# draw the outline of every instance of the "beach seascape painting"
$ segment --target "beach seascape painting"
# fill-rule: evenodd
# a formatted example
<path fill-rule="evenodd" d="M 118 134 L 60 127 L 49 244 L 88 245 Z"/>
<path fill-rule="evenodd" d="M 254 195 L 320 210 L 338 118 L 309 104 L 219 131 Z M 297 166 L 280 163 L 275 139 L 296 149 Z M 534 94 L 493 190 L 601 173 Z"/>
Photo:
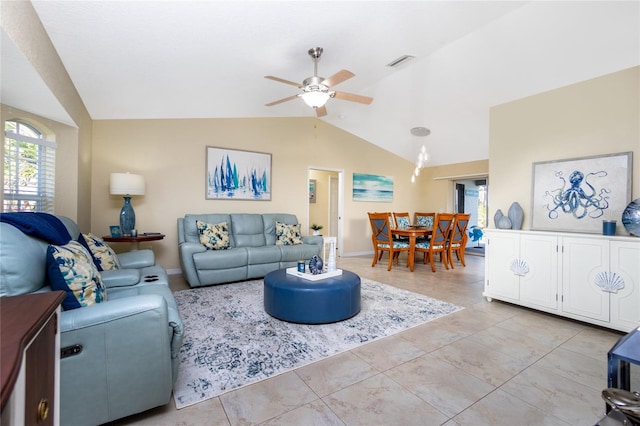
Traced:
<path fill-rule="evenodd" d="M 353 173 L 353 201 L 393 202 L 393 178 L 391 177 L 378 175 L 358 173 Z"/>
<path fill-rule="evenodd" d="M 251 200 L 271 200 L 271 154 L 223 148 L 206 147 L 206 199 Z"/>

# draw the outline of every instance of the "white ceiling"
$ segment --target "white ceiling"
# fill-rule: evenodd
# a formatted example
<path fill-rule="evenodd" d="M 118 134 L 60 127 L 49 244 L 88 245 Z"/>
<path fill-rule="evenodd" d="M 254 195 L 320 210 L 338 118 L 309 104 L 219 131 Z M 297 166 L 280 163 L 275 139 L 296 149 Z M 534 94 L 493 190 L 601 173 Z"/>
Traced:
<path fill-rule="evenodd" d="M 640 3 L 636 1 L 567 2 L 409 1 L 91 1 L 33 1 L 33 5 L 93 119 L 115 119 L 315 116 L 314 112 L 299 99 L 267 108 L 263 104 L 298 93 L 295 87 L 262 78 L 267 74 L 298 82 L 313 74 L 313 65 L 306 51 L 313 46 L 324 47 L 318 74 L 326 78 L 345 67 L 357 76 L 337 86 L 336 90 L 372 96 L 375 100 L 370 106 L 335 99 L 329 100 L 325 121 L 414 162 L 423 142 L 432 157 L 428 165 L 447 164 L 488 158 L 489 107 L 640 64 Z M 2 32 L 2 102 L 56 119 L 64 112 L 50 102 L 27 105 L 19 90 L 31 76 L 17 65 L 10 68 L 4 60 L 21 56 Z M 405 53 L 417 57 L 412 61 L 393 69 L 385 65 Z M 429 127 L 431 136 L 420 138 L 409 135 L 409 129 L 416 126 Z M 42 82 L 29 83 L 42 90 Z"/>

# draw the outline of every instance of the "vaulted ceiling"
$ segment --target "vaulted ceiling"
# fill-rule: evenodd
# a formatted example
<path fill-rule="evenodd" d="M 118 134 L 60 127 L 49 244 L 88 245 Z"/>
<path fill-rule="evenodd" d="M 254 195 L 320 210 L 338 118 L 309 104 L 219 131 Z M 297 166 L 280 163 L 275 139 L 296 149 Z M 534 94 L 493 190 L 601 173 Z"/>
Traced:
<path fill-rule="evenodd" d="M 313 75 L 313 64 L 306 51 L 317 46 L 325 48 L 317 72 L 325 78 L 344 68 L 356 74 L 335 89 L 373 97 L 371 106 L 330 98 L 323 120 L 414 162 L 422 144 L 426 145 L 433 166 L 488 158 L 489 107 L 640 64 L 640 9 L 638 1 L 514 2 L 510 1 L 152 1 L 36 1 L 32 3 L 93 120 L 112 119 L 264 117 L 315 117 L 314 111 L 299 99 L 269 107 L 264 104 L 298 93 L 298 88 L 263 78 L 267 74 L 298 82 Z M 2 102 L 59 121 L 73 123 L 2 30 Z M 432 130 L 429 137 L 412 137 L 409 129 L 420 125 Z M 386 65 L 404 54 L 415 58 L 395 68 Z"/>

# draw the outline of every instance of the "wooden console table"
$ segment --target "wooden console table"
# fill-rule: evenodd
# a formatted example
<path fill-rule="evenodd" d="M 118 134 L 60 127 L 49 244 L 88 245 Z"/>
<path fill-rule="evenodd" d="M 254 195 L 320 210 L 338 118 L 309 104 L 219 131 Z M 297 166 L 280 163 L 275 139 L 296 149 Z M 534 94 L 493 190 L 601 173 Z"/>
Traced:
<path fill-rule="evenodd" d="M 1 351 L 0 356 L 2 360 L 0 371 L 1 393 L 1 424 L 48 425 L 59 425 L 59 368 L 60 352 L 59 321 L 60 305 L 66 294 L 62 291 L 49 292 L 16 296 L 7 296 L 0 298 L 0 331 Z"/>

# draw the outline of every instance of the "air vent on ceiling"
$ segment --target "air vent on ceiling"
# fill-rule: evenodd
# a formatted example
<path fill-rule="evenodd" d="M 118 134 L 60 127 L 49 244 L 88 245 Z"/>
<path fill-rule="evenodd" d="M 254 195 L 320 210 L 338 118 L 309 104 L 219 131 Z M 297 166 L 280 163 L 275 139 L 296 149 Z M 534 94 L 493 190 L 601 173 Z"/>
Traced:
<path fill-rule="evenodd" d="M 409 61 L 415 58 L 411 55 L 404 55 L 400 57 L 387 64 L 388 67 L 396 67 Z"/>

